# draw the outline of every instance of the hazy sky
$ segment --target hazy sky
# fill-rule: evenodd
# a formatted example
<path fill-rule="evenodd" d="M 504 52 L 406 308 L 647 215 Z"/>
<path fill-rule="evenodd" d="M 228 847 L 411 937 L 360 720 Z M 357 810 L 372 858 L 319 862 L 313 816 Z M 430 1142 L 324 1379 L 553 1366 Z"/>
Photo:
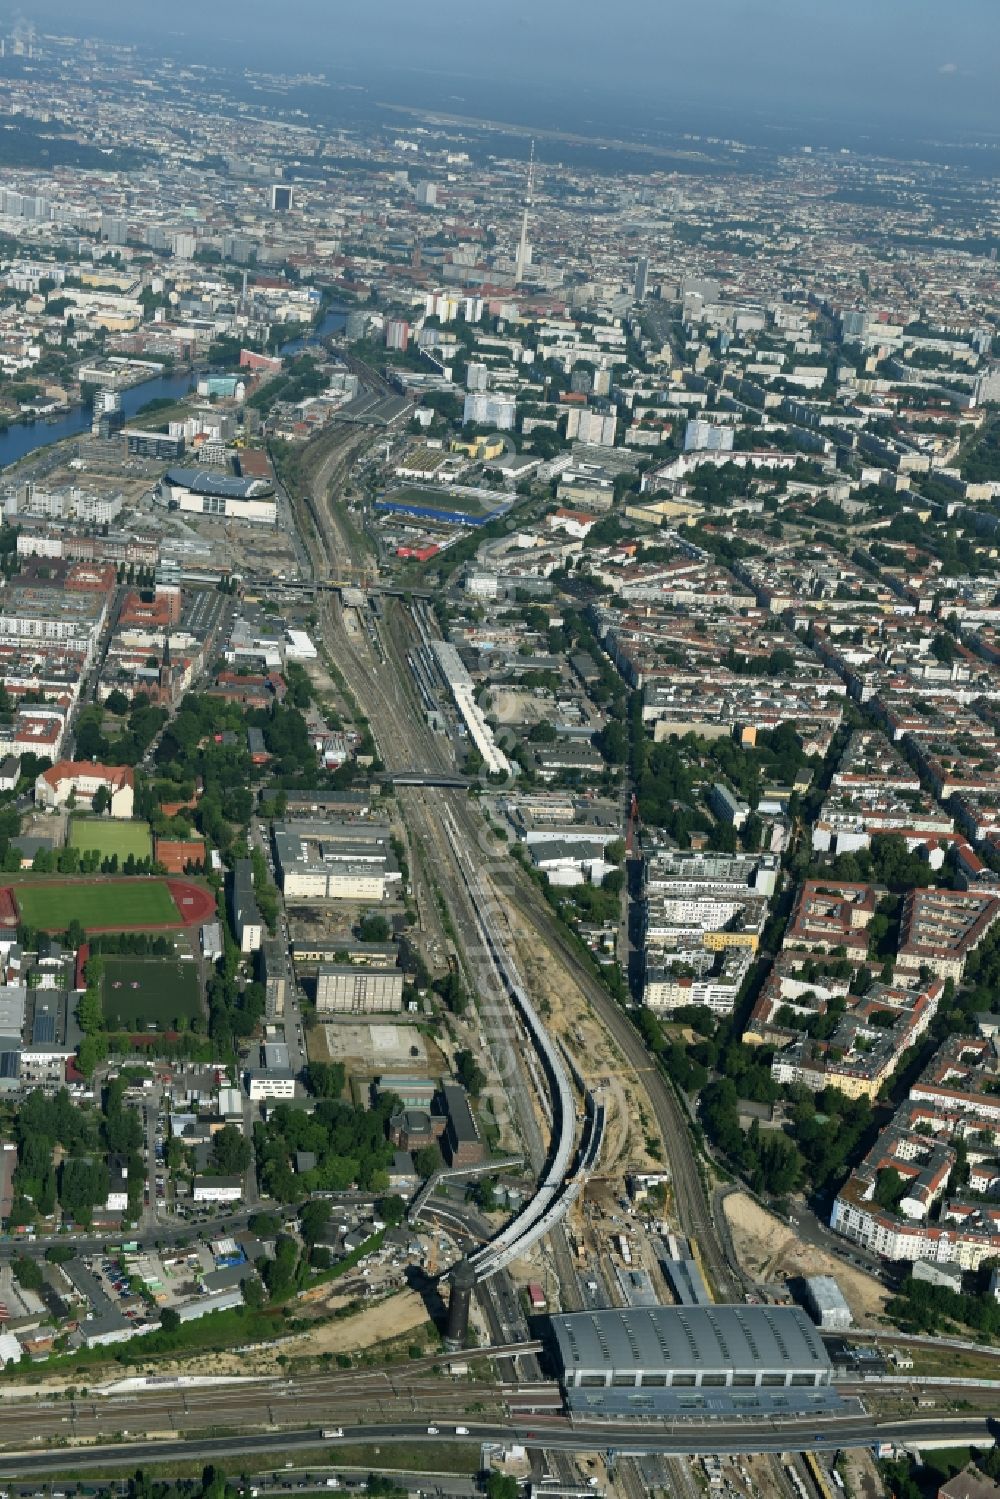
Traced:
<path fill-rule="evenodd" d="M 73 0 L 22 0 L 20 11 L 38 25 L 161 41 L 173 52 L 277 65 L 307 65 L 333 76 L 361 70 L 376 89 L 399 95 L 402 71 L 409 74 L 425 103 L 440 79 L 439 107 L 462 112 L 477 101 L 475 82 L 487 83 L 490 108 L 507 96 L 523 118 L 526 105 L 564 103 L 567 129 L 600 101 L 602 119 L 617 106 L 634 121 L 639 103 L 651 113 L 697 107 L 699 130 L 717 107 L 722 134 L 735 130 L 733 110 L 801 123 L 804 117 L 855 129 L 869 122 L 911 133 L 1000 135 L 996 101 L 1000 84 L 1000 0 L 651 0 L 388 0 Z M 19 13 L 14 0 L 0 0 L 0 15 Z"/>

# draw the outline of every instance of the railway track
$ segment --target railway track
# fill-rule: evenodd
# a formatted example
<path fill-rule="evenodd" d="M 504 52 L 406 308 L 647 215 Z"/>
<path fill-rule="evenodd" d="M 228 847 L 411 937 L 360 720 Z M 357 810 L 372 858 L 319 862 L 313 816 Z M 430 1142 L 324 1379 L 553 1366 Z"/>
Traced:
<path fill-rule="evenodd" d="M 540 893 L 511 865 L 501 888 L 494 891 L 499 903 L 513 909 L 557 955 L 643 1086 L 664 1143 L 673 1184 L 676 1211 L 680 1229 L 698 1245 L 709 1282 L 720 1299 L 742 1295 L 746 1280 L 730 1259 L 715 1219 L 710 1191 L 702 1175 L 689 1120 L 674 1091 L 650 1057 L 641 1036 L 580 955 L 568 935 L 562 932 Z M 434 769 L 451 770 L 441 738 L 428 727 L 414 694 L 406 656 L 418 644 L 412 622 L 401 622 L 399 602 L 389 600 L 383 634 L 389 670 L 374 672 L 332 614 L 336 604 L 320 606 L 325 630 L 335 632 L 338 664 L 368 716 L 381 758 L 389 770 L 404 769 L 416 762 Z M 439 791 L 414 793 L 398 788 L 412 829 L 417 825 L 428 842 L 444 854 L 440 825 L 429 826 L 435 801 L 446 794 L 453 816 L 472 848 L 483 844 L 484 822 L 465 797 Z M 337 533 L 328 506 L 317 506 L 323 517 L 316 538 L 329 558 Z M 385 684 L 387 677 L 394 681 L 391 692 Z"/>
<path fill-rule="evenodd" d="M 567 970 L 643 1085 L 665 1145 L 674 1188 L 676 1210 L 681 1231 L 697 1241 L 709 1281 L 721 1300 L 742 1294 L 744 1279 L 731 1265 L 713 1216 L 710 1196 L 702 1178 L 687 1117 L 672 1088 L 651 1059 L 637 1030 L 582 958 L 568 935 L 562 932 L 540 893 L 511 867 L 502 889 L 497 892 L 498 904 L 512 906 L 550 948 L 555 948 Z M 372 723 L 383 729 L 401 763 L 412 763 L 417 738 L 423 763 L 438 770 L 448 768 L 440 739 L 418 718 L 414 737 L 403 737 L 395 712 L 384 722 L 381 714 L 371 713 Z M 479 846 L 483 832 L 482 820 L 465 797 L 437 790 L 433 799 L 446 797 L 453 816 L 471 846 Z M 392 628 L 384 633 L 398 678 L 403 673 L 399 655 L 401 644 Z M 415 799 L 423 821 L 434 804 L 427 792 Z M 380 682 L 369 683 L 388 708 L 392 707 Z M 444 852 L 439 829 L 431 835 Z M 389 744 L 380 745 L 385 759 Z"/>
<path fill-rule="evenodd" d="M 89 1440 L 117 1432 L 135 1434 L 145 1431 L 196 1433 L 225 1426 L 240 1429 L 273 1430 L 312 1422 L 319 1428 L 331 1423 L 418 1415 L 425 1407 L 450 1408 L 459 1419 L 468 1410 L 505 1415 L 535 1412 L 560 1413 L 564 1403 L 558 1386 L 550 1381 L 494 1383 L 460 1380 L 451 1386 L 440 1378 L 406 1382 L 385 1378 L 352 1389 L 344 1386 L 329 1390 L 302 1388 L 298 1382 L 272 1391 L 213 1391 L 210 1403 L 198 1398 L 205 1393 L 194 1389 L 131 1399 L 62 1401 L 52 1407 L 5 1405 L 1 1450 L 37 1442 L 50 1443 L 55 1439 Z"/>
<path fill-rule="evenodd" d="M 653 1062 L 638 1031 L 581 958 L 571 941 L 561 932 L 540 896 L 514 879 L 503 895 L 559 952 L 561 958 L 594 1011 L 642 1083 L 649 1100 L 667 1152 L 679 1225 L 683 1233 L 697 1241 L 710 1282 L 718 1295 L 724 1299 L 743 1292 L 743 1277 L 732 1267 L 724 1249 L 691 1138 L 689 1121 L 671 1086 Z"/>

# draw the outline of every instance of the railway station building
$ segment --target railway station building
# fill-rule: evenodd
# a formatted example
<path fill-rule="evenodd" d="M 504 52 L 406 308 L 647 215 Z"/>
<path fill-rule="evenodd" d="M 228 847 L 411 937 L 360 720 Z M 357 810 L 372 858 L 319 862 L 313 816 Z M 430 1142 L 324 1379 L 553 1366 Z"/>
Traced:
<path fill-rule="evenodd" d="M 818 1412 L 842 1408 L 840 1398 L 832 1386 L 832 1364 L 816 1328 L 800 1308 L 739 1305 L 640 1307 L 579 1312 L 551 1317 L 554 1361 L 571 1411 L 598 1416 L 654 1416 L 702 1411 L 717 1415 Z"/>

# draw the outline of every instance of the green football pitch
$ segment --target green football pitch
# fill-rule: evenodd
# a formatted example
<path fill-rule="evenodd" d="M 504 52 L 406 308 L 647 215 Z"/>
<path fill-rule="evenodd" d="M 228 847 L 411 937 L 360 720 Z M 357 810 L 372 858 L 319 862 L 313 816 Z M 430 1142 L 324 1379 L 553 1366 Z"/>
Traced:
<path fill-rule="evenodd" d="M 120 880 L 25 880 L 15 883 L 14 893 L 23 922 L 32 927 L 47 931 L 63 931 L 76 919 L 85 929 L 114 931 L 119 930 L 161 928 L 180 925 L 181 918 L 166 883 L 161 880 L 140 877 Z"/>
<path fill-rule="evenodd" d="M 130 854 L 137 858 L 148 858 L 152 852 L 152 842 L 148 824 L 142 821 L 73 817 L 71 824 L 69 843 L 82 853 L 95 850 L 103 857 L 117 855 L 121 864 Z"/>
<path fill-rule="evenodd" d="M 202 1013 L 197 963 L 173 958 L 106 955 L 102 959 L 104 967 L 101 992 L 106 1023 L 110 1029 L 136 1031 L 173 1029 L 178 1020 L 192 1020 Z"/>

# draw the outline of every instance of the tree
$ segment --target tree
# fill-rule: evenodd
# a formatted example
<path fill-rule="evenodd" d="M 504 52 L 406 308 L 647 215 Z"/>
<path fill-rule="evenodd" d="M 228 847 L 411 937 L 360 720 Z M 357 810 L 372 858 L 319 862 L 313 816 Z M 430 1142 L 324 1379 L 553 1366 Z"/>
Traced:
<path fill-rule="evenodd" d="M 88 987 L 80 997 L 77 1006 L 77 1019 L 82 1031 L 88 1036 L 102 1032 L 104 1025 L 104 1014 L 98 984 L 88 982 Z"/>
<path fill-rule="evenodd" d="M 292 1290 L 298 1261 L 298 1247 L 295 1240 L 287 1235 L 280 1235 L 276 1242 L 274 1259 L 266 1262 L 264 1269 L 264 1279 L 272 1300 L 281 1299 Z"/>
<path fill-rule="evenodd" d="M 82 1157 L 73 1157 L 63 1161 L 59 1171 L 59 1198 L 65 1218 L 89 1227 L 93 1207 L 106 1199 L 109 1188 L 109 1174 L 106 1164 Z"/>
<path fill-rule="evenodd" d="M 120 689 L 116 688 L 109 693 L 104 705 L 106 709 L 117 716 L 122 716 L 130 711 L 130 703 L 128 697 Z"/>
<path fill-rule="evenodd" d="M 625 727 L 618 721 L 611 719 L 595 737 L 594 742 L 609 765 L 615 766 L 624 764 L 628 754 L 628 742 Z"/>
<path fill-rule="evenodd" d="M 258 1311 L 264 1304 L 264 1288 L 262 1282 L 255 1274 L 244 1279 L 241 1286 L 244 1305 Z"/>
<path fill-rule="evenodd" d="M 249 1167 L 252 1156 L 252 1149 L 250 1143 L 236 1125 L 228 1124 L 214 1134 L 212 1142 L 212 1161 L 219 1172 L 225 1175 L 241 1175 Z"/>
<path fill-rule="evenodd" d="M 321 1239 L 329 1223 L 331 1208 L 328 1200 L 316 1198 L 303 1205 L 300 1215 L 300 1230 L 305 1243 L 311 1247 Z"/>
<path fill-rule="evenodd" d="M 557 732 L 554 725 L 547 720 L 541 720 L 532 726 L 528 735 L 529 743 L 551 744 L 557 740 Z"/>
<path fill-rule="evenodd" d="M 306 1082 L 311 1093 L 320 1098 L 334 1099 L 342 1096 L 345 1080 L 345 1070 L 342 1063 L 329 1064 L 315 1061 L 308 1064 L 306 1070 Z"/>
<path fill-rule="evenodd" d="M 940 663 L 951 666 L 957 657 L 957 648 L 955 642 L 951 636 L 944 632 L 939 632 L 931 642 L 931 652 Z"/>
<path fill-rule="evenodd" d="M 397 1195 L 391 1195 L 379 1199 L 376 1204 L 376 1211 L 379 1218 L 389 1227 L 396 1227 L 403 1221 L 406 1211 L 406 1205 L 404 1199 Z"/>
<path fill-rule="evenodd" d="M 104 815 L 109 809 L 111 805 L 111 798 L 107 787 L 102 784 L 98 788 L 93 797 L 92 804 L 94 813 L 99 816 Z"/>
<path fill-rule="evenodd" d="M 100 1063 L 106 1059 L 108 1052 L 108 1040 L 106 1036 L 99 1034 L 90 1034 L 84 1036 L 77 1050 L 76 1064 L 79 1070 L 84 1076 L 89 1078 Z"/>
<path fill-rule="evenodd" d="M 36 1292 L 42 1289 L 44 1282 L 42 1269 L 36 1260 L 25 1256 L 19 1256 L 14 1259 L 12 1267 L 14 1276 L 23 1287 Z"/>
<path fill-rule="evenodd" d="M 882 1207 L 888 1210 L 895 1211 L 901 1198 L 904 1194 L 907 1185 L 906 1181 L 895 1167 L 890 1167 L 879 1170 L 874 1192 L 874 1200 Z"/>
<path fill-rule="evenodd" d="M 281 1231 L 281 1219 L 278 1214 L 271 1212 L 261 1212 L 252 1215 L 249 1220 L 249 1227 L 259 1238 L 264 1239 L 275 1237 Z"/>
<path fill-rule="evenodd" d="M 359 925 L 359 936 L 362 941 L 376 943 L 387 943 L 392 933 L 388 922 L 383 914 L 375 912 L 367 912 L 361 919 Z"/>
<path fill-rule="evenodd" d="M 496 1211 L 498 1206 L 496 1192 L 496 1181 L 489 1178 L 480 1178 L 473 1184 L 472 1193 L 477 1205 L 483 1212 L 490 1213 Z"/>
<path fill-rule="evenodd" d="M 174 1308 L 168 1307 L 163 1307 L 160 1313 L 160 1325 L 163 1330 L 167 1332 L 175 1332 L 181 1327 L 181 1319 L 179 1314 Z"/>
<path fill-rule="evenodd" d="M 443 1166 L 440 1149 L 435 1145 L 429 1145 L 422 1148 L 415 1153 L 413 1158 L 416 1171 L 421 1178 L 427 1179 Z"/>
<path fill-rule="evenodd" d="M 1000 1447 L 994 1446 L 975 1453 L 976 1466 L 988 1477 L 996 1481 L 1000 1481 Z"/>
<path fill-rule="evenodd" d="M 745 849 L 751 852 L 759 851 L 764 830 L 764 825 L 762 820 L 756 812 L 751 812 L 744 825 L 742 832 L 742 839 Z"/>
<path fill-rule="evenodd" d="M 457 1076 L 469 1094 L 477 1098 L 487 1080 L 486 1074 L 476 1061 L 472 1052 L 468 1050 L 462 1050 L 457 1053 L 455 1069 Z"/>

